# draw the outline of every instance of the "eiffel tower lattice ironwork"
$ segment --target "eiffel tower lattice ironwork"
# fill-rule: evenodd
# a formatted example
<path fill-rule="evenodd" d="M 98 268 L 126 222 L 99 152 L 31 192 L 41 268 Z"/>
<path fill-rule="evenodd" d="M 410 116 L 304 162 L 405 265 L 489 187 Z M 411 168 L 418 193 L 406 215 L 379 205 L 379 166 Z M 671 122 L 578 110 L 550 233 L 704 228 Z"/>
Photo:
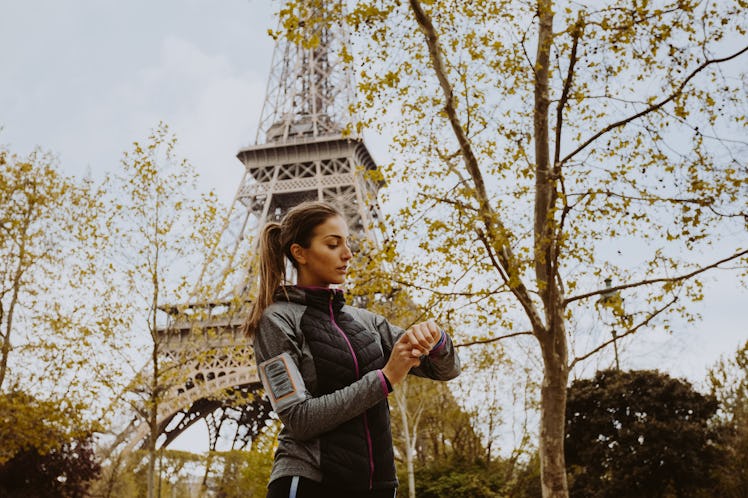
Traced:
<path fill-rule="evenodd" d="M 178 380 L 169 384 L 158 409 L 159 446 L 166 446 L 196 422 L 207 422 L 210 449 L 215 449 L 219 435 L 229 424 L 234 426 L 233 448 L 243 448 L 261 430 L 270 413 L 269 404 L 257 394 L 261 387 L 250 347 L 240 330 L 253 290 L 253 256 L 256 251 L 256 235 L 266 222 L 280 219 L 288 209 L 305 200 L 325 200 L 337 206 L 346 217 L 352 232 L 378 245 L 376 227 L 381 217 L 376 196 L 381 183 L 369 174 L 377 167 L 362 139 L 343 132 L 356 119 L 350 113 L 354 94 L 352 77 L 342 58 L 343 48 L 348 42 L 346 30 L 338 24 L 314 22 L 327 12 L 333 3 L 321 1 L 307 13 L 312 22 L 301 23 L 302 41 L 298 43 L 280 35 L 276 42 L 267 90 L 255 145 L 240 150 L 237 156 L 244 166 L 244 174 L 226 220 L 219 249 L 223 263 L 217 268 L 206 263 L 198 280 L 218 290 L 218 298 L 206 303 L 163 309 L 170 315 L 169 324 L 160 331 L 160 346 L 165 364 L 180 365 Z M 130 451 L 147 441 L 150 431 L 143 415 L 122 416 L 115 446 Z"/>

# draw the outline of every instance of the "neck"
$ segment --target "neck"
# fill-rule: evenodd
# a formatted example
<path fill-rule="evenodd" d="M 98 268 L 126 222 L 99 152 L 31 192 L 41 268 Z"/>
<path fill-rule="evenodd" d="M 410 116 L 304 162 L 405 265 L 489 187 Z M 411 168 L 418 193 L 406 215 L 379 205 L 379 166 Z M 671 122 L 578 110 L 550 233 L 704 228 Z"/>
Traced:
<path fill-rule="evenodd" d="M 321 285 L 307 284 L 300 282 L 296 283 L 296 287 L 304 289 L 319 290 L 323 290 L 330 289 L 330 285 Z"/>

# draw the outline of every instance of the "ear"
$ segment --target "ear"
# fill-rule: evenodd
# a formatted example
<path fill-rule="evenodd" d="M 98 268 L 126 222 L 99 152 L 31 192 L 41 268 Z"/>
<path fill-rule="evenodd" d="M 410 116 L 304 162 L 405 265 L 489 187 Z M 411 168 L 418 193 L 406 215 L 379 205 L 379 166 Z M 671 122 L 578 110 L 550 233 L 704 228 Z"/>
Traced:
<path fill-rule="evenodd" d="M 299 243 L 293 243 L 290 248 L 290 252 L 293 257 L 300 266 L 306 264 L 306 251 Z"/>

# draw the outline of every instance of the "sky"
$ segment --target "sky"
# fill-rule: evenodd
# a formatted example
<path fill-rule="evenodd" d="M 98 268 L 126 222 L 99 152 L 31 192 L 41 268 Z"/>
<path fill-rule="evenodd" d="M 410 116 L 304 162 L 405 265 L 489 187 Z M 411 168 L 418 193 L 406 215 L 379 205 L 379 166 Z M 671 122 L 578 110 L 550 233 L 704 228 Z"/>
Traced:
<path fill-rule="evenodd" d="M 242 176 L 242 166 L 235 156 L 240 149 L 254 143 L 272 57 L 273 43 L 266 30 L 275 27 L 274 11 L 279 2 L 270 0 L 130 0 L 126 2 L 110 0 L 0 0 L 0 142 L 22 156 L 37 146 L 55 153 L 65 173 L 97 177 L 116 170 L 123 152 L 136 140 L 143 140 L 159 121 L 166 122 L 179 139 L 179 153 L 190 160 L 199 172 L 205 190 L 214 189 L 227 206 L 232 200 Z M 748 337 L 748 290 L 726 272 L 716 272 L 707 277 L 704 302 L 696 306 L 704 321 L 668 335 L 652 330 L 646 348 L 631 346 L 621 350 L 621 364 L 627 368 L 657 368 L 699 384 L 720 355 L 731 355 Z M 384 163 L 390 157 L 386 139 L 368 134 L 366 138 L 374 158 Z"/>
<path fill-rule="evenodd" d="M 169 125 L 180 141 L 180 153 L 198 167 L 207 188 L 213 188 L 223 198 L 233 199 L 243 168 L 234 155 L 242 147 L 254 143 L 273 49 L 267 30 L 275 25 L 272 0 L 178 0 L 143 1 L 83 0 L 57 1 L 35 0 L 20 2 L 0 0 L 0 141 L 20 153 L 38 146 L 56 153 L 65 172 L 82 175 L 91 172 L 94 177 L 117 168 L 121 155 L 136 140 L 142 140 L 161 119 Z"/>

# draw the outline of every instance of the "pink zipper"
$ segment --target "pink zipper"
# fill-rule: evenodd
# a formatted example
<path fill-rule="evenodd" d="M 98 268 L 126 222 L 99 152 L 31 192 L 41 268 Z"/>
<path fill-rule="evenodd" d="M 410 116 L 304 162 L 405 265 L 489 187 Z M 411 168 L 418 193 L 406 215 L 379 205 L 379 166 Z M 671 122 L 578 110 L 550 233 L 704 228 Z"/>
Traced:
<path fill-rule="evenodd" d="M 331 322 L 335 328 L 343 338 L 348 346 L 350 352 L 354 362 L 355 371 L 357 379 L 360 379 L 359 366 L 355 352 L 347 336 L 335 321 L 333 309 L 332 305 L 334 297 L 334 291 L 331 291 L 329 303 L 329 310 Z M 374 471 L 373 446 L 370 431 L 368 425 L 368 420 L 366 412 L 363 412 L 363 418 L 364 426 L 367 442 L 367 446 L 369 457 L 370 476 L 369 485 L 369 490 L 373 489 L 373 475 Z"/>

